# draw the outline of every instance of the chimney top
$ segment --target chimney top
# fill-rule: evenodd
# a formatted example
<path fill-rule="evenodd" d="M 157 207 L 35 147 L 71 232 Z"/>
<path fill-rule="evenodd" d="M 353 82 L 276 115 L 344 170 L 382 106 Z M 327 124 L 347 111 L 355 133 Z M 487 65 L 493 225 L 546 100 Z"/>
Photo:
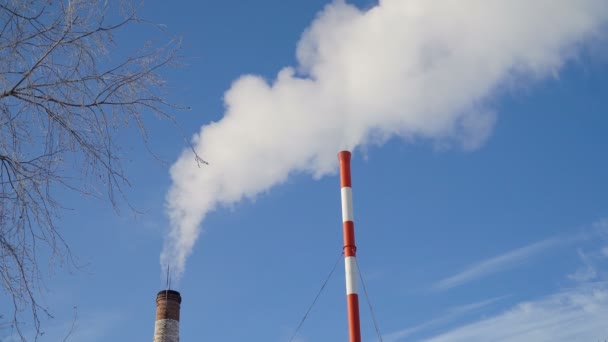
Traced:
<path fill-rule="evenodd" d="M 156 304 L 157 308 L 156 313 L 156 319 L 153 342 L 179 342 L 179 330 L 180 308 L 182 298 L 178 291 L 166 289 L 158 292 L 156 298 Z"/>
<path fill-rule="evenodd" d="M 157 303 L 161 301 L 167 301 L 176 302 L 180 305 L 182 300 L 180 293 L 178 291 L 172 290 L 162 290 L 158 292 L 156 299 Z"/>
<path fill-rule="evenodd" d="M 170 290 L 163 290 L 158 292 L 156 299 L 157 306 L 156 317 L 157 320 L 169 319 L 172 320 L 179 321 L 180 317 L 180 306 L 182 299 L 180 294 L 178 291 Z"/>

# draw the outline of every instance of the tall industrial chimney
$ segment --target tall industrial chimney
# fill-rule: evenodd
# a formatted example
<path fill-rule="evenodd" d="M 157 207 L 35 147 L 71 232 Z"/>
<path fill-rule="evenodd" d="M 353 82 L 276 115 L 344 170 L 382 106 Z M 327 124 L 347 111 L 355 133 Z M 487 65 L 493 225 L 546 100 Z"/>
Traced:
<path fill-rule="evenodd" d="M 172 290 L 163 290 L 157 293 L 156 300 L 157 305 L 156 314 L 156 318 L 153 342 L 179 342 L 179 324 L 180 314 L 181 296 L 179 292 Z"/>
<path fill-rule="evenodd" d="M 346 285 L 349 337 L 349 342 L 361 342 L 359 307 L 357 284 L 358 269 L 357 268 L 356 256 L 357 248 L 355 242 L 355 236 L 352 197 L 351 167 L 350 169 L 351 153 L 348 151 L 340 151 L 338 156 L 340 167 L 340 175 L 343 225 L 343 235 L 344 243 L 343 252 L 345 259 L 345 267 Z"/>

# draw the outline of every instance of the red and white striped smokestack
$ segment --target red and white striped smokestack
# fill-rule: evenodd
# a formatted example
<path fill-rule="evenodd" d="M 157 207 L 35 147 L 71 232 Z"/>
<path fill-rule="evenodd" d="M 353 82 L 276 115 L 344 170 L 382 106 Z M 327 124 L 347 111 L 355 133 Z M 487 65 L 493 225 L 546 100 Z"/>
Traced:
<path fill-rule="evenodd" d="M 157 305 L 156 314 L 156 318 L 153 342 L 179 342 L 179 322 L 180 316 L 181 296 L 179 292 L 172 290 L 163 290 L 157 293 L 156 300 Z"/>
<path fill-rule="evenodd" d="M 350 164 L 351 154 L 349 151 L 341 151 L 338 155 L 340 166 L 341 192 L 344 244 L 343 251 L 345 259 L 345 272 L 348 316 L 349 336 L 349 342 L 361 342 L 358 293 L 357 286 L 357 282 L 358 272 L 356 259 L 356 250 L 352 199 L 352 188 Z"/>

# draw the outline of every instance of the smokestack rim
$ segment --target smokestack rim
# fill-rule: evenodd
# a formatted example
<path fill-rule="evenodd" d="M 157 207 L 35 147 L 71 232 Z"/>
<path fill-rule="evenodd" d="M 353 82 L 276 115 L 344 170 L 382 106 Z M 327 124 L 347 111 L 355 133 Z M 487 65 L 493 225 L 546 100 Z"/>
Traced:
<path fill-rule="evenodd" d="M 338 153 L 338 157 L 339 161 L 350 162 L 351 157 L 352 153 L 348 150 L 343 150 Z"/>
<path fill-rule="evenodd" d="M 156 299 L 157 303 L 161 301 L 169 301 L 176 302 L 180 304 L 181 304 L 182 300 L 181 293 L 175 290 L 162 290 L 157 293 Z"/>

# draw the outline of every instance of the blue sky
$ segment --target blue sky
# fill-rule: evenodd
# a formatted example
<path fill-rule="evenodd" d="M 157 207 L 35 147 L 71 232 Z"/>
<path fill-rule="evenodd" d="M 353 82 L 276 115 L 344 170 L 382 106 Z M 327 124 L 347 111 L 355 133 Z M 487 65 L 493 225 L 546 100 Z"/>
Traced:
<path fill-rule="evenodd" d="M 509 75 L 463 95 L 475 105 L 460 106 L 457 98 L 443 107 L 423 106 L 441 115 L 468 110 L 484 112 L 470 120 L 493 123 L 478 132 L 473 146 L 461 140 L 461 132 L 437 133 L 429 127 L 403 134 L 385 133 L 384 138 L 357 141 L 352 164 L 354 208 L 359 264 L 385 341 L 588 341 L 608 338 L 608 273 L 608 162 L 605 156 L 608 145 L 608 53 L 605 49 L 605 29 L 599 29 L 599 40 L 580 39 L 560 48 L 559 63 L 547 58 L 509 68 Z M 339 255 L 342 247 L 339 181 L 333 163 L 326 172 L 322 163 L 311 168 L 289 165 L 287 176 L 251 190 L 251 194 L 237 194 L 205 212 L 202 236 L 197 240 L 177 289 L 182 293 L 181 341 L 287 341 Z M 76 314 L 74 341 L 134 341 L 152 339 L 156 292 L 164 287 L 158 260 L 171 224 L 166 214 L 166 197 L 175 182 L 167 167 L 148 155 L 130 130 L 123 134 L 126 171 L 133 183 L 126 196 L 144 213 L 135 217 L 125 208 L 118 217 L 109 203 L 68 193 L 60 194 L 69 209 L 62 213 L 61 227 L 82 270 L 66 266 L 55 270 L 46 282 L 46 301 L 56 318 L 46 321 L 43 341 L 56 341 L 68 332 Z M 299 65 L 295 52 L 302 34 L 328 2 L 263 0 L 254 3 L 238 1 L 175 3 L 148 0 L 141 11 L 144 17 L 167 26 L 169 32 L 183 37 L 186 66 L 167 71 L 170 99 L 193 109 L 175 115 L 188 137 L 201 132 L 201 126 L 223 119 L 225 93 L 242 74 L 255 74 L 272 83 L 282 67 Z M 344 273 L 339 266 L 300 332 L 300 341 L 343 341 L 347 339 Z M 149 120 L 151 148 L 162 158 L 173 164 L 186 147 L 178 132 L 165 122 Z M 218 163 L 206 154 L 211 165 L 195 171 L 227 173 L 248 180 L 267 164 L 250 164 L 240 169 L 212 171 Z M 364 295 L 360 293 L 363 341 L 377 341 Z M 273 135 L 274 121 L 268 121 L 263 128 L 237 126 L 260 138 Z M 483 2 L 471 1 L 469 15 L 473 23 Z M 339 149 L 329 143 L 323 152 L 315 151 L 314 156 L 336 155 Z M 196 193 L 212 193 L 205 180 L 192 185 Z M 375 8 L 375 1 L 351 1 L 363 11 Z M 130 45 L 138 36 L 125 30 L 121 43 Z M 419 95 L 422 102 L 435 103 L 428 93 Z M 586 0 L 579 3 L 604 7 L 599 1 Z M 212 156 L 220 148 L 200 146 Z M 242 153 L 257 156 L 255 145 Z M 0 329 L 0 336 L 9 340 L 10 331 Z M 220 129 L 215 142 L 224 144 Z M 568 29 L 565 24 L 555 26 L 555 31 Z M 606 27 L 606 17 L 595 18 Z M 438 99 L 450 98 L 452 93 L 444 93 Z M 458 87 L 473 88 L 469 82 Z"/>

